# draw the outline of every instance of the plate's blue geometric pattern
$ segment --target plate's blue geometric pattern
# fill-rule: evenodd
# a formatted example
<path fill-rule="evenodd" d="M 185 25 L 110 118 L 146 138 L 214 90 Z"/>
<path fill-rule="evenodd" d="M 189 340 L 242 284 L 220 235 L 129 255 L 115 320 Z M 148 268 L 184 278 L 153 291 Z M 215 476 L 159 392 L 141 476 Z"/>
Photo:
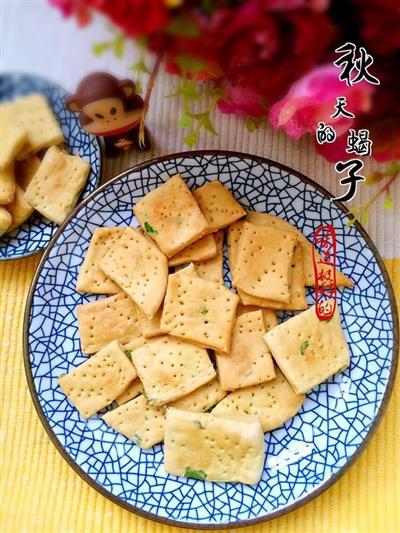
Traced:
<path fill-rule="evenodd" d="M 51 428 L 68 455 L 96 483 L 120 500 L 156 517 L 178 521 L 185 524 L 220 525 L 251 519 L 261 519 L 304 498 L 326 482 L 346 464 L 364 441 L 379 408 L 386 389 L 393 356 L 393 318 L 385 282 L 374 255 L 355 227 L 345 227 L 346 216 L 320 192 L 290 173 L 251 158 L 219 155 L 195 156 L 189 154 L 152 164 L 111 184 L 81 208 L 76 217 L 66 227 L 51 250 L 38 277 L 30 311 L 29 346 L 32 375 L 40 404 Z M 75 311 L 76 305 L 97 298 L 75 292 L 75 282 L 91 235 L 95 227 L 136 224 L 132 211 L 132 204 L 175 172 L 181 172 L 191 188 L 218 178 L 246 208 L 273 213 L 286 219 L 310 237 L 319 225 L 328 223 L 335 227 L 338 241 L 338 262 L 342 271 L 354 281 L 354 288 L 340 291 L 339 302 L 345 334 L 351 349 L 351 367 L 310 391 L 300 413 L 280 428 L 265 435 L 266 459 L 262 480 L 255 487 L 236 483 L 209 483 L 167 475 L 163 468 L 163 449 L 160 444 L 145 452 L 108 427 L 97 417 L 84 422 L 57 385 L 57 376 L 84 361 L 80 348 Z M 311 290 L 308 299 L 311 304 L 314 296 Z"/>
<path fill-rule="evenodd" d="M 54 112 L 58 119 L 64 135 L 65 143 L 70 154 L 78 154 L 90 163 L 91 169 L 87 182 L 78 202 L 93 192 L 98 185 L 101 173 L 101 151 L 99 141 L 80 128 L 77 115 L 67 110 L 64 105 L 65 99 L 68 94 L 65 90 L 49 81 L 37 76 L 18 74 L 1 74 L 0 79 L 0 102 L 11 100 L 19 96 L 36 92 L 40 92 L 46 96 Z M 58 226 L 35 212 L 23 225 L 0 238 L 0 260 L 15 259 L 36 253 L 47 247 Z"/>

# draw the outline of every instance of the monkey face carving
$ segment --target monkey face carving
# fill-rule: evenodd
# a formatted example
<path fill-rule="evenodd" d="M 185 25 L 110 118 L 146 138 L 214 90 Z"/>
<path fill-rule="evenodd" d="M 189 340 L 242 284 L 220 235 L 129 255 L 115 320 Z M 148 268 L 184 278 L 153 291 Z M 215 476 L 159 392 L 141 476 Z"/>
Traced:
<path fill-rule="evenodd" d="M 92 121 L 85 124 L 84 129 L 89 133 L 96 135 L 104 135 L 126 127 L 133 127 L 139 123 L 141 116 L 141 108 L 130 111 L 125 111 L 124 102 L 118 98 L 105 98 L 103 99 L 94 101 L 83 106 L 82 111 Z"/>
<path fill-rule="evenodd" d="M 67 98 L 66 105 L 69 110 L 80 113 L 79 118 L 81 125 L 88 133 L 99 136 L 110 136 L 129 131 L 139 124 L 143 107 L 143 100 L 136 92 L 135 84 L 130 80 L 119 80 L 110 74 L 98 72 L 90 75 L 83 79 L 79 85 L 75 95 Z"/>

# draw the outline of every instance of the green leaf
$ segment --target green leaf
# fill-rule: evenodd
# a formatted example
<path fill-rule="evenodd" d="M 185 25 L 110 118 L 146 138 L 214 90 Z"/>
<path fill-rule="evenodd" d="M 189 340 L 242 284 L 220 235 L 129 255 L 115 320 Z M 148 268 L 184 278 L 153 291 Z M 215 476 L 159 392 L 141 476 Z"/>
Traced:
<path fill-rule="evenodd" d="M 192 112 L 191 117 L 199 121 L 202 121 L 207 115 L 206 111 L 201 113 L 193 113 Z"/>
<path fill-rule="evenodd" d="M 205 13 L 210 14 L 212 13 L 215 7 L 214 5 L 214 1 L 212 0 L 201 0 L 201 8 Z"/>
<path fill-rule="evenodd" d="M 251 132 L 251 133 L 255 131 L 259 128 L 261 124 L 265 123 L 266 120 L 265 117 L 246 117 L 245 120 L 245 125 L 249 132 Z"/>
<path fill-rule="evenodd" d="M 387 166 L 384 171 L 384 175 L 386 176 L 393 175 L 400 171 L 400 161 L 391 161 Z"/>
<path fill-rule="evenodd" d="M 205 305 L 201 305 L 203 306 L 200 306 L 199 312 L 204 315 L 208 313 L 208 310 Z"/>
<path fill-rule="evenodd" d="M 213 125 L 208 114 L 207 114 L 203 120 L 202 122 L 202 126 L 208 131 L 214 135 L 218 135 L 218 134 Z"/>
<path fill-rule="evenodd" d="M 158 231 L 153 228 L 146 220 L 144 223 L 144 228 L 147 233 L 152 234 L 158 234 Z"/>
<path fill-rule="evenodd" d="M 255 121 L 252 117 L 246 117 L 244 123 L 247 130 L 251 133 L 255 131 L 257 131 L 256 130 L 258 126 Z"/>
<path fill-rule="evenodd" d="M 207 64 L 202 60 L 192 56 L 184 54 L 179 54 L 175 60 L 179 67 L 184 71 L 189 71 L 196 72 L 207 69 Z"/>
<path fill-rule="evenodd" d="M 135 434 L 132 437 L 132 441 L 136 444 L 140 446 L 141 442 L 142 442 L 142 438 L 139 435 Z"/>
<path fill-rule="evenodd" d="M 166 33 L 170 35 L 189 38 L 193 38 L 199 36 L 200 32 L 198 27 L 192 18 L 184 14 L 178 15 L 170 21 L 166 28 Z"/>
<path fill-rule="evenodd" d="M 208 96 L 217 99 L 227 100 L 227 99 L 220 87 L 210 87 L 208 88 L 204 88 L 202 89 L 202 93 L 204 96 Z"/>
<path fill-rule="evenodd" d="M 193 81 L 189 80 L 185 80 L 181 88 L 182 97 L 183 95 L 186 99 L 193 100 L 200 100 L 202 96 L 197 90 L 196 84 Z"/>
<path fill-rule="evenodd" d="M 213 125 L 210 119 L 208 110 L 207 112 L 198 113 L 194 113 L 190 115 L 193 118 L 201 123 L 201 127 L 205 128 L 208 131 L 215 135 L 219 135 L 218 134 Z"/>
<path fill-rule="evenodd" d="M 128 359 L 132 362 L 132 351 L 130 350 L 125 350 L 124 353 Z"/>
<path fill-rule="evenodd" d="M 384 203 L 384 207 L 387 211 L 388 210 L 392 209 L 394 204 L 393 199 L 392 197 L 388 196 L 385 199 Z"/>
<path fill-rule="evenodd" d="M 371 186 L 374 185 L 383 179 L 384 175 L 383 176 L 382 172 L 376 171 L 372 171 L 367 177 L 365 181 L 365 185 L 367 186 Z"/>
<path fill-rule="evenodd" d="M 105 41 L 103 42 L 93 43 L 91 49 L 92 47 L 92 51 L 96 56 L 100 56 L 111 47 L 111 42 L 109 41 Z"/>
<path fill-rule="evenodd" d="M 367 224 L 369 219 L 369 212 L 367 211 L 363 211 L 360 215 L 360 222 L 363 224 Z"/>
<path fill-rule="evenodd" d="M 356 221 L 356 219 L 354 218 L 347 220 L 345 224 L 346 227 L 350 227 L 354 226 L 354 225 Z"/>
<path fill-rule="evenodd" d="M 125 41 L 125 37 L 122 35 L 118 35 L 114 40 L 112 43 L 112 49 L 114 53 L 115 57 L 122 58 L 124 50 Z"/>
<path fill-rule="evenodd" d="M 141 48 L 146 48 L 148 43 L 148 38 L 145 36 L 139 36 L 141 37 L 137 37 L 136 40 L 137 45 Z"/>
<path fill-rule="evenodd" d="M 136 79 L 135 82 L 136 93 L 141 94 L 143 93 L 143 87 L 141 81 L 138 79 Z"/>
<path fill-rule="evenodd" d="M 199 135 L 199 131 L 195 131 L 193 132 L 184 138 L 183 142 L 190 147 L 192 147 L 197 143 Z"/>
<path fill-rule="evenodd" d="M 135 72 L 140 73 L 150 74 L 151 73 L 150 69 L 146 66 L 143 60 L 140 60 L 132 65 L 129 69 Z"/>
<path fill-rule="evenodd" d="M 310 344 L 308 340 L 307 340 L 303 342 L 300 348 L 301 355 L 304 355 L 306 350 L 307 350 Z"/>
<path fill-rule="evenodd" d="M 186 477 L 195 479 L 200 480 L 205 480 L 207 476 L 205 472 L 202 470 L 196 470 L 189 467 L 186 467 L 184 475 Z"/>
<path fill-rule="evenodd" d="M 188 100 L 200 100 L 201 96 L 202 95 L 198 93 L 195 88 L 194 88 L 189 85 L 182 85 L 182 86 L 172 93 L 168 95 L 168 97 L 172 97 L 181 96 Z"/>
<path fill-rule="evenodd" d="M 192 122 L 191 117 L 186 113 L 185 112 L 179 120 L 178 119 L 177 127 L 181 129 L 182 129 L 186 128 L 190 126 Z"/>

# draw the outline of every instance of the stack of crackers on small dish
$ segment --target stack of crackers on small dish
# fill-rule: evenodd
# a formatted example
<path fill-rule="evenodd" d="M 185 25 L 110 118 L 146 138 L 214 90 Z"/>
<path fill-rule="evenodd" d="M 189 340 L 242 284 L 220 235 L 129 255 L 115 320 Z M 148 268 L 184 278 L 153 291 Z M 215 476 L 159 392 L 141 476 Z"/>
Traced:
<path fill-rule="evenodd" d="M 72 211 L 85 184 L 90 170 L 90 164 L 78 156 L 69 155 L 61 145 L 64 141 L 63 133 L 47 100 L 42 94 L 36 93 L 0 105 L 1 136 L 0 141 L 0 236 L 15 229 L 26 221 L 35 210 L 53 222 L 61 224 Z"/>
<path fill-rule="evenodd" d="M 82 351 L 91 356 L 85 363 L 59 378 L 60 386 L 85 419 L 113 403 L 103 416 L 105 422 L 144 449 L 164 441 L 165 470 L 172 474 L 212 481 L 237 481 L 251 484 L 259 482 L 264 463 L 264 432 L 273 430 L 295 415 L 304 403 L 306 391 L 349 365 L 349 351 L 341 328 L 338 310 L 329 322 L 320 322 L 313 307 L 307 308 L 304 285 L 313 283 L 311 258 L 312 246 L 298 230 L 279 218 L 261 213 L 247 213 L 228 190 L 218 181 L 210 182 L 191 192 L 181 177 L 176 175 L 141 199 L 133 208 L 141 228 L 113 227 L 96 229 L 79 273 L 77 290 L 109 296 L 77 307 L 77 314 Z M 232 281 L 237 294 L 225 286 L 222 275 L 224 231 L 226 229 Z M 277 309 L 302 311 L 279 325 L 276 314 Z M 349 280 L 338 271 L 337 278 L 342 285 L 350 285 Z"/>

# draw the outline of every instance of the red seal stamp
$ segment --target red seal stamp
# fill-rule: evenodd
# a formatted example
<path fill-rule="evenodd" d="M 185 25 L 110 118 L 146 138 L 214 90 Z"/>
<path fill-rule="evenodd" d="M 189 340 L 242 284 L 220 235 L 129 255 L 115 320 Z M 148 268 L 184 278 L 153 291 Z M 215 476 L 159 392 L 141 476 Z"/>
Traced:
<path fill-rule="evenodd" d="M 332 225 L 324 225 L 317 228 L 313 237 L 313 263 L 315 283 L 315 307 L 318 318 L 322 321 L 330 320 L 335 312 L 337 291 L 336 282 L 336 236 L 335 231 Z M 320 257 L 316 252 L 317 248 L 320 252 Z"/>

